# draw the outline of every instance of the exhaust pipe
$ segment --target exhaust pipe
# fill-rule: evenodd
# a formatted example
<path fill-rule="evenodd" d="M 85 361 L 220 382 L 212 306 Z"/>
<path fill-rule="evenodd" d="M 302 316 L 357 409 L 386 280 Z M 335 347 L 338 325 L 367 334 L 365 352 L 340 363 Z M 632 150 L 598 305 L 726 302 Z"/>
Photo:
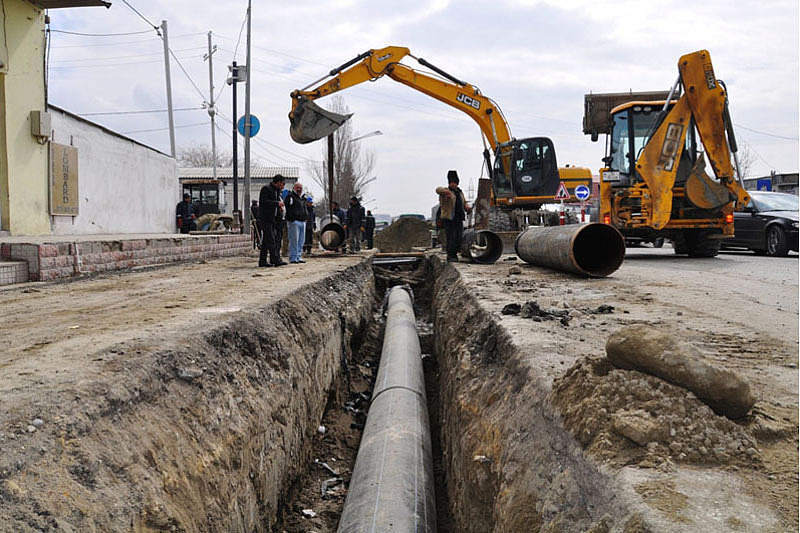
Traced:
<path fill-rule="evenodd" d="M 610 225 L 598 223 L 543 227 L 530 227 L 518 236 L 515 243 L 515 250 L 520 259 L 531 264 L 591 277 L 605 277 L 616 271 L 622 264 L 625 254 L 625 241 L 619 231 Z"/>
<path fill-rule="evenodd" d="M 464 233 L 461 250 L 461 255 L 476 263 L 483 264 L 492 264 L 496 262 L 503 253 L 503 243 L 499 236 L 494 232 L 487 230 L 482 230 L 466 229 Z"/>
<path fill-rule="evenodd" d="M 290 120 L 290 135 L 295 142 L 305 144 L 324 138 L 335 131 L 350 118 L 353 114 L 339 114 L 326 110 L 309 100 L 300 99 L 289 116 Z"/>
<path fill-rule="evenodd" d="M 338 217 L 334 215 L 328 215 L 321 218 L 319 238 L 322 246 L 325 250 L 335 250 L 343 245 L 346 239 L 346 233 Z"/>
<path fill-rule="evenodd" d="M 432 452 L 421 353 L 411 298 L 407 290 L 401 287 L 394 287 L 389 292 L 384 340 L 380 364 L 366 423 L 337 532 L 341 533 L 384 532 L 390 531 L 403 532 L 434 533 L 436 529 L 436 514 L 432 465 Z"/>

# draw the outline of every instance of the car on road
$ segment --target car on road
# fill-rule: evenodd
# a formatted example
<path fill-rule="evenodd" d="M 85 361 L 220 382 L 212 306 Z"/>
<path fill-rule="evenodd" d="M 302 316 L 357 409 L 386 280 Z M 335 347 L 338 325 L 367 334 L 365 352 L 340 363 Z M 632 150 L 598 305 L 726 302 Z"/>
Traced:
<path fill-rule="evenodd" d="M 798 251 L 798 196 L 784 193 L 760 191 L 748 191 L 752 199 L 743 212 L 734 212 L 734 238 L 722 241 L 722 248 L 746 248 L 761 254 L 772 256 L 786 256 L 789 251 Z"/>

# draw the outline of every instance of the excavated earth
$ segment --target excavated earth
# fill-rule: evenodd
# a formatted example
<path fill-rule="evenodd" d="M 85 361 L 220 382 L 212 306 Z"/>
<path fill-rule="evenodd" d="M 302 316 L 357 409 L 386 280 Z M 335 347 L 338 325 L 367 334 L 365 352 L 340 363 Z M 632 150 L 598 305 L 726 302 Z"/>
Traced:
<path fill-rule="evenodd" d="M 413 287 L 425 364 L 434 451 L 439 530 L 475 532 L 580 531 L 797 531 L 797 299 L 774 293 L 782 308 L 773 310 L 737 292 L 706 263 L 698 271 L 664 270 L 634 258 L 608 279 L 588 280 L 527 265 L 508 255 L 493 265 L 449 264 L 433 253 L 416 269 L 373 268 L 365 256 L 311 258 L 306 265 L 256 270 L 254 258 L 234 258 L 117 274 L 58 284 L 31 284 L 1 291 L 0 368 L 0 531 L 334 531 L 344 502 L 380 348 L 382 329 L 380 305 L 385 287 L 406 282 Z M 615 369 L 604 357 L 605 341 L 612 332 L 631 323 L 659 327 L 700 348 L 713 363 L 738 372 L 749 380 L 759 401 L 744 420 L 720 417 L 685 389 L 636 371 Z M 725 314 L 731 307 L 753 310 L 745 321 Z M 537 313 L 502 314 L 509 303 Z M 787 286 L 797 292 L 796 273 Z"/>

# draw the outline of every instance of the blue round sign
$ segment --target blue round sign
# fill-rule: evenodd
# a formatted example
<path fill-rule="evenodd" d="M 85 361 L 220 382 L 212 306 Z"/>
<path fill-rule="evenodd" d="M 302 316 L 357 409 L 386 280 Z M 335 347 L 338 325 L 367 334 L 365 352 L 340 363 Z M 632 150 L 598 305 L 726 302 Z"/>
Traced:
<path fill-rule="evenodd" d="M 259 132 L 260 128 L 260 122 L 258 118 L 254 115 L 250 113 L 250 137 L 254 137 Z M 245 120 L 246 116 L 242 116 L 239 120 L 237 124 L 237 129 L 241 136 L 245 136 Z"/>
<path fill-rule="evenodd" d="M 587 199 L 590 195 L 590 189 L 585 185 L 578 185 L 574 190 L 574 194 L 579 200 L 583 200 Z"/>

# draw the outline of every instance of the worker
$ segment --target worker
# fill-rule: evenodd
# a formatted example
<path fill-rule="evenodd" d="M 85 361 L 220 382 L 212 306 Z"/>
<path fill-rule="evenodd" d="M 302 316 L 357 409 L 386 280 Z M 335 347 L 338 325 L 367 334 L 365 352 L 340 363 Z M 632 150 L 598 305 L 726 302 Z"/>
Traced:
<path fill-rule="evenodd" d="M 303 250 L 305 255 L 309 257 L 312 253 L 313 243 L 313 236 L 316 229 L 316 218 L 314 208 L 313 199 L 310 195 L 305 197 L 306 209 L 306 217 L 305 236 Z"/>
<path fill-rule="evenodd" d="M 306 262 L 301 259 L 305 236 L 305 228 L 307 213 L 305 202 L 302 196 L 303 187 L 301 183 L 295 182 L 289 195 L 287 195 L 285 200 L 286 210 L 286 217 L 288 233 L 289 261 L 294 264 Z"/>
<path fill-rule="evenodd" d="M 361 236 L 364 229 L 364 221 L 365 217 L 364 210 L 356 196 L 350 198 L 350 206 L 346 214 L 346 222 L 344 228 L 346 229 L 351 253 L 360 251 L 360 246 Z"/>
<path fill-rule="evenodd" d="M 281 195 L 286 179 L 280 174 L 276 174 L 272 179 L 271 183 L 261 187 L 259 198 L 259 213 L 263 234 L 258 267 L 277 266 L 285 265 L 280 256 L 280 226 L 282 222 L 282 212 L 284 205 Z M 267 263 L 267 255 L 269 255 L 269 263 Z"/>
<path fill-rule="evenodd" d="M 374 240 L 375 220 L 370 210 L 368 210 L 365 217 L 364 225 L 366 244 L 367 249 L 372 249 L 373 247 Z"/>
<path fill-rule="evenodd" d="M 466 201 L 463 193 L 459 187 L 459 178 L 456 170 L 450 170 L 447 175 L 448 187 L 437 187 L 436 192 L 439 196 L 440 206 L 440 218 L 445 229 L 447 245 L 447 262 L 458 262 L 457 255 L 461 247 L 463 235 L 463 226 L 466 214 L 472 210 Z"/>
<path fill-rule="evenodd" d="M 339 203 L 335 201 L 332 202 L 333 214 L 338 220 L 339 224 L 345 226 L 346 222 L 346 214 L 344 210 L 339 207 Z M 346 238 L 345 242 L 339 250 L 342 253 L 346 253 Z"/>
<path fill-rule="evenodd" d="M 191 201 L 191 195 L 188 193 L 183 193 L 183 200 L 176 205 L 176 224 L 181 234 L 186 234 L 197 229 L 196 223 L 197 215 L 197 208 Z"/>

